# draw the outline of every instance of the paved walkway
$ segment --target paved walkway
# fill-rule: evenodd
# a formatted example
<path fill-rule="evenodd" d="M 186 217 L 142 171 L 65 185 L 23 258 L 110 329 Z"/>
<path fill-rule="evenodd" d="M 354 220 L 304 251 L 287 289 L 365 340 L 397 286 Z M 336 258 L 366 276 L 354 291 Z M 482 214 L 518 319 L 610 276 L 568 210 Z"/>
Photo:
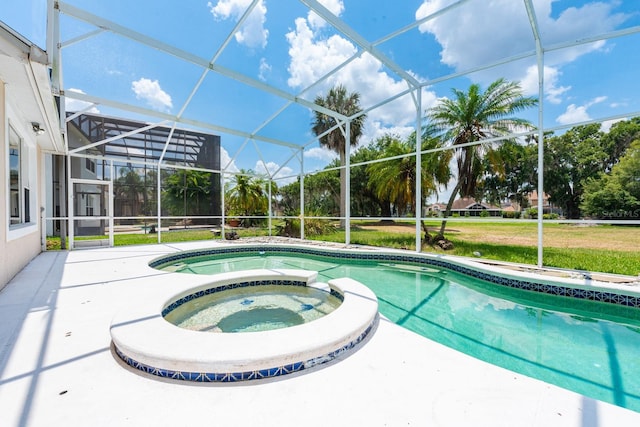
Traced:
<path fill-rule="evenodd" d="M 43 253 L 28 265 L 0 294 L 0 426 L 182 426 L 205 425 L 230 426 L 640 426 L 640 414 L 608 404 L 496 367 L 440 345 L 384 320 L 366 344 L 350 356 L 316 370 L 279 379 L 238 385 L 222 385 L 179 383 L 148 377 L 123 366 L 111 353 L 109 327 L 116 310 L 153 290 L 153 281 L 162 281 L 165 273 L 147 268 L 146 263 L 155 257 L 181 249 L 218 245 L 215 241 Z"/>

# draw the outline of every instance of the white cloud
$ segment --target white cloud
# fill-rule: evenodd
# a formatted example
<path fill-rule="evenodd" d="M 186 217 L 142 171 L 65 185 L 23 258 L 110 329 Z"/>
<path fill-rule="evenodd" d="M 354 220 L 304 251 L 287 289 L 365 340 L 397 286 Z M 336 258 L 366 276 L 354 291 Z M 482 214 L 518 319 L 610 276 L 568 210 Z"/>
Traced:
<path fill-rule="evenodd" d="M 356 49 L 350 42 L 343 38 L 335 35 L 323 40 L 316 41 L 314 33 L 304 18 L 295 19 L 296 29 L 286 34 L 289 45 L 290 64 L 288 68 L 290 75 L 288 86 L 295 88 L 302 88 L 308 86 L 355 54 Z"/>
<path fill-rule="evenodd" d="M 313 30 L 306 19 L 299 17 L 296 21 L 296 29 L 286 35 L 289 45 L 290 63 L 288 69 L 290 76 L 288 83 L 290 87 L 299 89 L 306 88 L 350 58 L 357 52 L 357 48 L 348 40 L 337 35 L 323 37 L 322 32 Z M 323 85 L 315 88 L 315 94 L 322 94 L 337 83 L 343 84 L 349 91 L 360 93 L 360 105 L 365 109 L 406 90 L 407 84 L 384 71 L 381 62 L 366 52 L 360 57 L 356 59 L 325 81 Z M 407 94 L 383 106 L 369 112 L 367 122 L 378 122 L 378 127 L 406 127 L 414 124 L 417 113 L 412 96 Z M 436 98 L 434 93 L 422 90 L 422 111 L 435 104 Z M 361 141 L 366 143 L 368 141 L 366 132 Z"/>
<path fill-rule="evenodd" d="M 611 128 L 615 123 L 626 120 L 627 119 L 621 118 L 620 119 L 616 119 L 604 121 L 601 124 L 601 130 L 604 132 L 609 132 Z"/>
<path fill-rule="evenodd" d="M 568 124 L 586 121 L 591 119 L 587 111 L 587 106 L 576 106 L 575 104 L 571 104 L 567 107 L 566 111 L 557 118 L 556 121 L 561 124 Z"/>
<path fill-rule="evenodd" d="M 65 97 L 65 110 L 71 112 L 78 112 L 83 111 L 87 113 L 98 114 L 100 113 L 99 109 L 95 105 L 91 106 L 92 104 L 88 102 Z M 85 94 L 85 92 L 79 89 L 73 88 L 69 88 L 66 92 L 74 92 L 82 94 Z"/>
<path fill-rule="evenodd" d="M 604 95 L 599 97 L 597 97 L 583 105 L 579 106 L 571 104 L 567 107 L 566 111 L 557 118 L 556 121 L 561 124 L 571 124 L 591 120 L 591 118 L 587 110 L 592 106 L 599 103 L 603 102 L 607 99 Z"/>
<path fill-rule="evenodd" d="M 304 158 L 318 159 L 326 162 L 330 162 L 339 157 L 336 153 L 330 150 L 319 147 L 314 147 L 304 151 Z"/>
<path fill-rule="evenodd" d="M 243 24 L 240 30 L 235 34 L 235 38 L 238 43 L 253 48 L 266 47 L 269 32 L 264 26 L 266 19 L 267 8 L 263 0 L 260 0 Z M 219 0 L 215 6 L 210 1 L 207 5 L 215 19 L 225 20 L 230 18 L 239 19 L 244 13 L 251 3 L 251 0 Z"/>
<path fill-rule="evenodd" d="M 319 2 L 336 16 L 340 16 L 344 10 L 344 4 L 342 0 L 320 0 Z M 314 29 L 318 29 L 323 27 L 327 24 L 325 20 L 312 11 L 309 11 L 308 15 L 307 20 L 310 26 Z"/>
<path fill-rule="evenodd" d="M 544 69 L 544 90 L 547 101 L 556 104 L 562 103 L 561 95 L 570 90 L 572 86 L 559 86 L 558 83 L 561 73 L 558 68 L 545 66 Z M 525 76 L 520 79 L 521 86 L 525 95 L 538 95 L 538 70 L 536 65 L 533 65 L 527 68 Z"/>
<path fill-rule="evenodd" d="M 262 57 L 260 61 L 259 70 L 259 79 L 262 81 L 266 81 L 267 77 L 270 73 L 272 69 L 271 65 L 267 62 L 266 58 Z"/>
<path fill-rule="evenodd" d="M 415 131 L 415 126 L 385 126 L 379 121 L 367 121 L 362 137 L 362 141 L 366 144 L 374 141 L 386 135 L 393 135 L 402 138 L 407 138 L 411 133 Z"/>
<path fill-rule="evenodd" d="M 257 174 L 260 174 L 269 176 L 273 176 L 273 178 L 278 180 L 277 182 L 278 186 L 285 185 L 295 181 L 297 178 L 297 176 L 293 175 L 293 169 L 286 166 L 280 167 L 280 165 L 274 162 L 267 162 L 257 161 L 254 170 Z"/>
<path fill-rule="evenodd" d="M 172 108 L 172 101 L 171 96 L 164 91 L 160 86 L 158 80 L 151 80 L 146 78 L 142 78 L 136 81 L 133 81 L 131 87 L 135 94 L 137 99 L 141 99 L 147 102 L 155 110 L 167 112 Z"/>
<path fill-rule="evenodd" d="M 426 22 L 419 27 L 421 31 L 433 34 L 442 47 L 441 61 L 459 71 L 469 70 L 516 54 L 534 50 L 535 46 L 530 25 L 522 2 L 510 0 L 494 0 L 488 5 L 485 1 L 469 2 L 442 16 Z M 589 35 L 605 33 L 614 29 L 626 19 L 625 15 L 613 13 L 615 2 L 608 4 L 600 2 L 588 3 L 578 8 L 570 6 L 557 17 L 553 17 L 551 13 L 552 4 L 556 0 L 533 0 L 543 41 L 547 45 L 572 40 L 577 40 Z M 603 47 L 604 41 L 560 50 L 545 56 L 545 78 L 550 79 L 545 88 L 549 90 L 549 101 L 558 102 L 560 96 L 570 88 L 558 86 L 559 76 L 558 67 L 574 60 L 580 56 Z M 421 19 L 453 3 L 453 0 L 425 0 L 416 12 L 416 19 Z M 523 77 L 523 61 L 501 67 L 503 77 L 513 80 L 531 78 L 531 70 Z M 472 77 L 485 83 L 496 78 L 489 72 L 480 72 Z M 535 59 L 525 61 L 525 67 L 532 65 Z M 465 31 L 451 31 L 459 27 L 464 27 Z"/>
<path fill-rule="evenodd" d="M 235 161 L 232 162 L 230 156 L 228 152 L 224 147 L 220 147 L 220 161 L 221 167 L 224 171 L 229 172 L 236 173 L 240 171 L 240 170 L 235 163 Z"/>

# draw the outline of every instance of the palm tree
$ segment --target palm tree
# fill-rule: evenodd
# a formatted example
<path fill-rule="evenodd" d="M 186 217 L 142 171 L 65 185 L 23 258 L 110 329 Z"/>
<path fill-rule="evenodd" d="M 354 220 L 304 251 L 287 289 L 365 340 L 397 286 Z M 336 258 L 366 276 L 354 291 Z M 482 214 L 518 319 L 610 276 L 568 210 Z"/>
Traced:
<path fill-rule="evenodd" d="M 318 96 L 314 102 L 318 105 L 348 117 L 351 117 L 361 112 L 362 110 L 359 104 L 360 96 L 357 92 L 347 93 L 347 89 L 343 85 L 338 85 L 328 91 L 326 97 Z M 344 196 L 346 192 L 346 172 L 344 168 L 346 157 L 346 129 L 344 123 L 340 127 L 319 138 L 320 145 L 326 147 L 339 154 L 341 167 L 340 172 L 340 215 L 343 219 L 345 215 L 345 203 Z M 312 123 L 312 130 L 316 136 L 321 135 L 333 127 L 337 124 L 336 118 L 318 111 L 315 111 L 315 117 Z M 362 133 L 366 115 L 362 114 L 350 121 L 350 145 L 355 146 Z M 341 225 L 345 221 L 341 219 Z"/>
<path fill-rule="evenodd" d="M 268 197 L 266 193 L 265 181 L 258 177 L 254 177 L 252 170 L 246 171 L 242 169 L 239 174 L 235 175 L 232 182 L 226 190 L 225 197 L 227 200 L 231 215 L 240 215 L 244 216 L 259 215 L 264 215 L 268 210 Z M 247 225 L 251 222 L 246 218 L 243 223 Z"/>
<path fill-rule="evenodd" d="M 390 201 L 397 207 L 400 214 L 408 205 L 412 212 L 416 212 L 415 182 L 416 174 L 416 161 L 415 152 L 416 140 L 414 132 L 405 142 L 395 137 L 382 137 L 385 139 L 382 157 L 396 157 L 391 159 L 369 165 L 367 171 L 370 175 L 370 184 L 379 199 Z M 450 170 L 449 165 L 452 155 L 451 151 L 438 151 L 421 156 L 421 185 L 423 198 L 437 192 L 439 186 L 447 183 L 450 177 Z M 440 148 L 441 140 L 431 135 L 432 129 L 427 129 L 422 138 L 422 151 Z"/>
<path fill-rule="evenodd" d="M 146 199 L 144 182 L 142 177 L 139 175 L 137 170 L 131 167 L 120 168 L 119 172 L 120 176 L 114 180 L 114 191 L 118 215 L 123 216 L 138 216 L 142 204 L 141 197 Z"/>
<path fill-rule="evenodd" d="M 164 187 L 164 191 L 168 197 L 166 201 L 169 206 L 173 205 L 173 214 L 182 215 L 194 215 L 211 214 L 210 210 L 211 196 L 211 185 L 212 173 L 203 171 L 179 169 L 174 172 L 165 179 Z"/>
<path fill-rule="evenodd" d="M 432 126 L 441 131 L 444 140 L 454 148 L 457 162 L 457 182 L 452 192 L 445 211 L 445 217 L 449 216 L 453 202 L 457 196 L 466 197 L 475 195 L 479 179 L 483 173 L 482 162 L 484 156 L 488 156 L 495 165 L 500 161 L 493 153 L 490 143 L 465 145 L 485 139 L 507 135 L 517 130 L 529 129 L 533 126 L 526 120 L 511 115 L 538 104 L 536 98 L 523 96 L 520 85 L 500 78 L 494 82 L 483 93 L 478 84 L 472 84 L 466 92 L 453 88 L 454 99 L 443 99 L 428 112 L 427 116 Z M 447 221 L 442 221 L 439 236 L 443 236 Z"/>

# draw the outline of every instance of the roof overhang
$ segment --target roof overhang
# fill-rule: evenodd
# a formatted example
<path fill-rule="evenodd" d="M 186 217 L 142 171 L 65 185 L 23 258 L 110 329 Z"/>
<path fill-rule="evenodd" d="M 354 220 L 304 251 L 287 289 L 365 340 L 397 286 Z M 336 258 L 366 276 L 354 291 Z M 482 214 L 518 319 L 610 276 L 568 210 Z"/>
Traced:
<path fill-rule="evenodd" d="M 32 121 L 38 123 L 46 131 L 35 139 L 42 150 L 61 153 L 65 152 L 60 126 L 59 116 L 56 102 L 51 90 L 49 67 L 46 52 L 23 37 L 0 21 L 0 80 L 9 87 L 7 101 L 16 112 L 20 120 L 24 120 L 29 127 Z"/>

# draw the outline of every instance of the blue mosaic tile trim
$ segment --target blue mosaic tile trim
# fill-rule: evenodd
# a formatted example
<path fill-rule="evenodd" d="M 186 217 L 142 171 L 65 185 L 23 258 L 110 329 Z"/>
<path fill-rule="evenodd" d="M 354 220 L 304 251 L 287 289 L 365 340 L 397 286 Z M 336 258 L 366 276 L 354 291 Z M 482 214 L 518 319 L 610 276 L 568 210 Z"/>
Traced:
<path fill-rule="evenodd" d="M 433 259 L 415 255 L 366 253 L 331 251 L 314 248 L 288 247 L 273 246 L 254 249 L 243 247 L 218 248 L 196 251 L 187 251 L 174 254 L 152 261 L 149 265 L 154 268 L 172 262 L 196 256 L 245 254 L 249 255 L 270 253 L 302 254 L 331 259 L 361 260 L 379 262 L 390 262 L 407 263 L 444 268 L 499 285 L 514 288 L 535 292 L 613 304 L 640 309 L 640 296 L 625 295 L 599 290 L 580 289 L 559 285 L 551 285 L 504 277 L 478 271 L 469 267 L 461 266 L 439 259 Z"/>
<path fill-rule="evenodd" d="M 330 290 L 330 294 L 335 297 L 339 299 L 340 301 L 344 301 L 344 295 L 341 293 L 332 288 Z"/>
<path fill-rule="evenodd" d="M 235 289 L 249 287 L 274 285 L 291 286 L 307 286 L 307 283 L 302 281 L 274 279 L 272 280 L 259 280 L 242 282 L 224 285 L 216 287 L 205 289 L 199 291 L 185 296 L 175 301 L 163 309 L 161 314 L 164 317 L 171 312 L 180 306 L 188 302 L 201 297 L 219 292 Z M 336 296 L 343 301 L 344 297 L 338 292 L 336 292 Z"/>
<path fill-rule="evenodd" d="M 229 373 L 190 372 L 182 371 L 167 370 L 150 366 L 139 362 L 131 358 L 122 352 L 118 347 L 114 345 L 115 352 L 126 364 L 136 369 L 149 374 L 164 378 L 187 381 L 202 382 L 218 382 L 225 383 L 255 380 L 282 376 L 314 367 L 331 361 L 346 354 L 353 349 L 364 340 L 371 331 L 378 320 L 377 316 L 376 319 L 357 338 L 346 345 L 327 354 L 307 360 L 281 366 L 259 370 Z"/>

